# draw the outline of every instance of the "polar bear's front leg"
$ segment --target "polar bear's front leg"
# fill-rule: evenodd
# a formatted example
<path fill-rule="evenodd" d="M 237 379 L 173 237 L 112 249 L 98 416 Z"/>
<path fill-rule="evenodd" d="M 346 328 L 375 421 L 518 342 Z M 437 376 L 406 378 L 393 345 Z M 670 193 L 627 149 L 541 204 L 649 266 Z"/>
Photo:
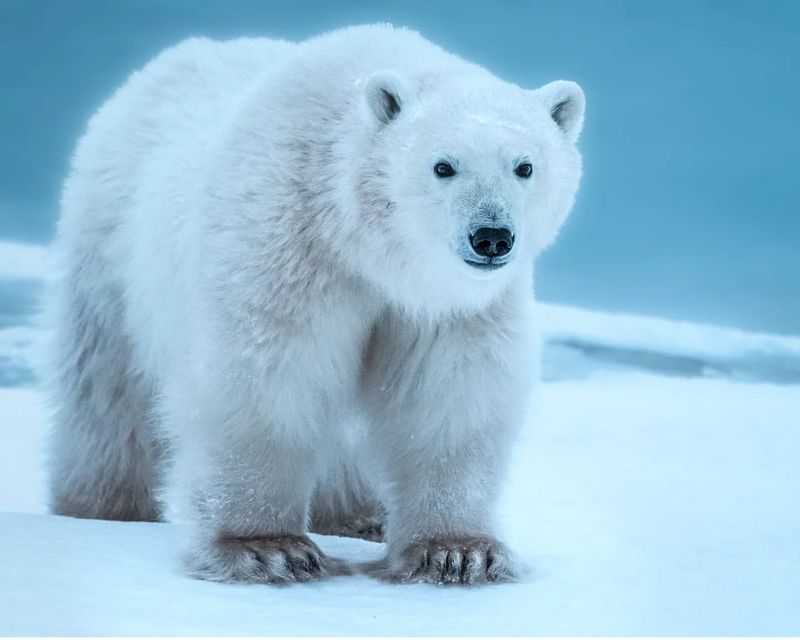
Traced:
<path fill-rule="evenodd" d="M 275 584 L 314 580 L 325 576 L 349 573 L 345 563 L 324 555 L 306 534 L 309 504 L 320 463 L 321 447 L 315 438 L 315 430 L 275 422 L 274 416 L 262 414 L 258 408 L 246 405 L 233 389 L 228 388 L 227 393 L 213 394 L 213 402 L 197 397 L 192 414 L 183 417 L 191 425 L 181 436 L 181 446 L 177 448 L 175 473 L 178 505 L 182 505 L 179 515 L 188 517 L 190 544 L 184 559 L 187 571 L 195 577 L 213 581 L 270 583 Z M 179 418 L 173 410 L 172 419 Z"/>
<path fill-rule="evenodd" d="M 386 316 L 374 333 L 367 360 L 366 382 L 368 403 L 372 416 L 372 445 L 385 472 L 388 557 L 374 568 L 382 578 L 401 582 L 427 582 L 439 584 L 475 584 L 513 580 L 520 572 L 508 548 L 496 538 L 493 520 L 513 438 L 522 420 L 535 370 L 532 331 L 525 305 L 506 300 L 479 317 L 455 319 L 434 327 L 417 325 L 413 320 Z"/>
<path fill-rule="evenodd" d="M 398 429 L 398 441 L 393 442 L 394 462 L 387 461 L 391 487 L 387 533 L 388 555 L 376 573 L 382 578 L 399 582 L 427 582 L 435 584 L 476 584 L 513 580 L 519 573 L 509 549 L 496 538 L 493 520 L 499 489 L 499 483 L 506 461 L 505 443 L 496 443 L 476 434 L 460 438 L 454 434 L 442 434 L 438 437 L 418 431 Z M 493 427 L 495 437 L 501 440 L 507 436 Z M 399 440 L 404 434 L 411 446 L 404 446 Z M 417 450 L 416 442 L 428 440 L 427 444 Z"/>

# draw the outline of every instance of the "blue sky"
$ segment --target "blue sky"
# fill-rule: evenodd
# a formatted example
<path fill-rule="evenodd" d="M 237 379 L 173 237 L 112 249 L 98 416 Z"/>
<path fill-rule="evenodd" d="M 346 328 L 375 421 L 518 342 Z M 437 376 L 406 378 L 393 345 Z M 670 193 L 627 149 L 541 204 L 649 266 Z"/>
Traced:
<path fill-rule="evenodd" d="M 134 70 L 164 47 L 192 34 L 224 38 L 246 34 L 300 39 L 331 28 L 359 22 L 388 21 L 413 27 L 447 48 L 522 86 L 534 87 L 560 77 L 580 81 L 588 96 L 587 120 L 582 146 L 585 156 L 585 179 L 575 210 L 556 246 L 544 256 L 537 270 L 537 294 L 543 299 L 607 310 L 639 312 L 780 332 L 800 333 L 800 181 L 794 176 L 800 164 L 800 89 L 796 80 L 800 51 L 800 1 L 681 0 L 665 2 L 624 0 L 465 2 L 333 2 L 302 0 L 285 2 L 158 0 L 72 1 L 0 0 L 0 238 L 45 242 L 53 235 L 59 189 L 73 144 L 94 109 Z"/>

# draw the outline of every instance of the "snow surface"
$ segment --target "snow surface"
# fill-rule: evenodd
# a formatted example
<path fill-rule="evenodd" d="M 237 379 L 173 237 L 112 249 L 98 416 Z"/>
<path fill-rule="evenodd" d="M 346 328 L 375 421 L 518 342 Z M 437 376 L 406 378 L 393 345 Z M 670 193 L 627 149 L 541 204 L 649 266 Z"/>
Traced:
<path fill-rule="evenodd" d="M 800 383 L 800 337 L 764 334 L 689 322 L 683 322 L 625 314 L 612 314 L 556 305 L 539 304 L 540 321 L 546 346 L 552 359 L 560 353 L 571 350 L 573 365 L 578 354 L 585 359 L 616 366 L 646 369 L 672 375 L 714 377 L 727 377 L 736 379 L 785 383 Z M 560 361 L 552 375 L 564 374 L 564 362 Z"/>
<path fill-rule="evenodd" d="M 10 242 L 0 240 L 0 278 L 12 280 L 41 279 L 45 271 L 46 255 L 46 249 L 39 245 Z"/>
<path fill-rule="evenodd" d="M 543 384 L 538 396 L 535 415 L 520 442 L 502 510 L 509 541 L 532 570 L 522 583 L 474 589 L 384 585 L 362 575 L 285 588 L 209 584 L 183 577 L 179 569 L 180 531 L 172 525 L 86 521 L 42 515 L 44 506 L 41 451 L 43 420 L 33 389 L 1 390 L 2 440 L 14 446 L 0 452 L 0 510 L 29 513 L 0 513 L 0 634 L 250 635 L 426 634 L 759 635 L 800 633 L 800 446 L 800 394 L 794 386 L 661 377 L 648 374 L 606 373 L 583 380 Z M 352 561 L 372 560 L 381 553 L 381 544 L 316 535 L 322 550 Z"/>
<path fill-rule="evenodd" d="M 11 327 L 0 332 L 0 448 L 0 635 L 280 635 L 482 635 L 800 635 L 800 390 L 793 372 L 800 371 L 798 339 L 542 305 L 547 377 L 532 402 L 532 415 L 518 443 L 501 512 L 507 539 L 531 570 L 521 583 L 472 589 L 385 585 L 362 575 L 285 588 L 212 584 L 185 578 L 178 565 L 182 532 L 173 525 L 78 520 L 47 515 L 43 449 L 46 415 L 29 369 L 38 333 L 30 327 Z M 315 535 L 324 552 L 355 562 L 374 559 L 383 551 L 378 543 Z M 25 271 L 31 279 L 41 275 L 41 263 Z M 15 368 L 28 376 L 6 375 Z M 12 276 L 4 265 L 0 278 Z"/>

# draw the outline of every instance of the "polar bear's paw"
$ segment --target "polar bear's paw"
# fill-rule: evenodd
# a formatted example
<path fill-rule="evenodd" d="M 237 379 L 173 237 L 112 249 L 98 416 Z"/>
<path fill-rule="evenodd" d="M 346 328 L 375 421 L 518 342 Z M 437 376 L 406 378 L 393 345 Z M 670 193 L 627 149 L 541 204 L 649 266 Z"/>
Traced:
<path fill-rule="evenodd" d="M 186 559 L 187 569 L 192 576 L 200 579 L 222 582 L 285 584 L 317 580 L 327 576 L 348 575 L 352 572 L 345 562 L 325 555 L 307 536 L 279 536 L 281 537 L 227 538 L 218 540 L 204 547 L 193 550 Z"/>
<path fill-rule="evenodd" d="M 477 585 L 490 583 L 509 582 L 518 578 L 520 573 L 511 553 L 506 546 L 493 538 L 476 538 L 438 539 L 419 542 L 408 545 L 396 558 L 379 562 L 367 567 L 367 571 L 386 581 L 401 583 L 428 583 L 440 585 Z"/>

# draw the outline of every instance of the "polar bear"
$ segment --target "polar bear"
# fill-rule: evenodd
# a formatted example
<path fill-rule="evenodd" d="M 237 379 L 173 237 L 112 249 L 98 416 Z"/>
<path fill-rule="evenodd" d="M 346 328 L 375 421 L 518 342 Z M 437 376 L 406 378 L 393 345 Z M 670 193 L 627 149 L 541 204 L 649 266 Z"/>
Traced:
<path fill-rule="evenodd" d="M 576 142 L 583 123 L 584 95 L 577 84 L 561 80 L 527 91 L 443 50 L 412 31 L 381 24 L 340 29 L 300 43 L 263 39 L 187 40 L 167 50 L 133 75 L 93 117 L 73 156 L 63 193 L 49 306 L 53 330 L 47 379 L 54 420 L 51 442 L 51 502 L 54 513 L 78 517 L 187 523 L 185 566 L 196 577 L 217 581 L 279 583 L 309 580 L 350 571 L 345 562 L 327 556 L 308 538 L 308 530 L 386 540 L 386 557 L 368 568 L 387 581 L 476 584 L 514 579 L 520 569 L 497 535 L 494 510 L 512 444 L 526 408 L 537 357 L 532 306 L 532 268 L 535 257 L 553 241 L 573 202 L 582 169 Z"/>

